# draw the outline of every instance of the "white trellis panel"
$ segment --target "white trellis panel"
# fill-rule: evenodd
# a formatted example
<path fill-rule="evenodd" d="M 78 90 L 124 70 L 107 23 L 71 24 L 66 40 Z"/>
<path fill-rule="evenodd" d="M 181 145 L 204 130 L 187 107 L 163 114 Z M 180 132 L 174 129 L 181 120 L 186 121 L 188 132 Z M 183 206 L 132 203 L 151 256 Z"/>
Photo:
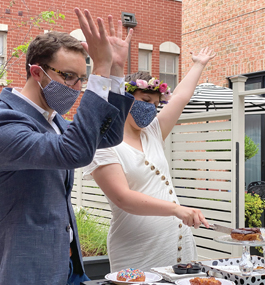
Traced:
<path fill-rule="evenodd" d="M 232 177 L 233 166 L 232 147 L 232 111 L 220 112 L 187 115 L 183 115 L 173 129 L 166 142 L 166 155 L 168 159 L 170 167 L 173 184 L 181 205 L 200 209 L 208 221 L 231 227 L 235 227 L 236 224 L 235 217 L 232 213 L 235 209 L 236 205 L 232 193 L 233 188 Z M 199 259 L 210 258 L 222 258 L 231 256 L 237 254 L 231 245 L 220 244 L 212 239 L 221 234 L 202 227 L 199 229 L 192 229 L 196 241 Z"/>
<path fill-rule="evenodd" d="M 112 216 L 109 204 L 103 192 L 98 186 L 94 180 L 83 180 L 82 177 L 83 172 L 81 168 L 75 170 L 75 175 L 74 184 L 72 192 L 71 199 L 73 205 L 86 207 L 89 212 L 93 215 L 98 216 L 97 221 L 105 224 L 109 224 Z"/>
<path fill-rule="evenodd" d="M 209 222 L 231 227 L 244 227 L 244 126 L 244 95 L 250 95 L 250 91 L 244 91 L 245 77 L 239 76 L 230 79 L 233 83 L 234 101 L 233 110 L 222 112 L 222 111 L 198 113 L 190 115 L 183 114 L 167 139 L 165 153 L 168 161 L 175 190 L 182 205 L 199 208 Z M 109 223 L 111 216 L 110 208 L 106 198 L 94 181 L 82 180 L 82 169 L 77 169 L 75 173 L 75 183 L 72 193 L 72 204 L 80 206 L 85 206 L 95 215 L 101 218 L 104 223 Z M 223 234 L 201 227 L 197 229 L 192 229 L 197 245 L 199 259 L 227 258 L 241 255 L 242 248 L 216 242 L 213 237 Z M 265 94 L 264 88 L 256 90 L 251 90 L 251 94 Z"/>

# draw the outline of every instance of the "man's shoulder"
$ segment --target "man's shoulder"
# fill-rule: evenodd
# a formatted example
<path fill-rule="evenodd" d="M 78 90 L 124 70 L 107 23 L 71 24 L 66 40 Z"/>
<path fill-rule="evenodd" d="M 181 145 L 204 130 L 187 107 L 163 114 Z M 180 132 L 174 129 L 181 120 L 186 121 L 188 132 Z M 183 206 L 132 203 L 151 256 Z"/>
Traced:
<path fill-rule="evenodd" d="M 9 105 L 8 102 L 16 101 L 19 98 L 12 93 L 12 88 L 5 88 L 1 91 L 0 96 L 0 106 L 4 107 L 5 106 L 9 108 L 11 108 L 7 105 Z"/>

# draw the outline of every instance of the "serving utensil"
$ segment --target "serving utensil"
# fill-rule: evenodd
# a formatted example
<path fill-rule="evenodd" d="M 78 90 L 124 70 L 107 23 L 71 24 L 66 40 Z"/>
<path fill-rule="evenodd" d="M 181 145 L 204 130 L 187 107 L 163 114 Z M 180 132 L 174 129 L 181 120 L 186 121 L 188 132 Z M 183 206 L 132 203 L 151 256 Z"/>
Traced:
<path fill-rule="evenodd" d="M 227 227 L 216 224 L 209 224 L 210 228 L 216 231 L 221 232 L 228 234 L 231 234 L 231 231 L 234 229 Z"/>

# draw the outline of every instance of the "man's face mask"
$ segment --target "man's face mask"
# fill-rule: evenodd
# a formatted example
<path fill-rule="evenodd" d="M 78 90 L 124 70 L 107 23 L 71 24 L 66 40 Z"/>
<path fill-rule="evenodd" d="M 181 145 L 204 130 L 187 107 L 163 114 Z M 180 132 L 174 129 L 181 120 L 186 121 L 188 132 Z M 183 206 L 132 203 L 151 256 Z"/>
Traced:
<path fill-rule="evenodd" d="M 43 88 L 40 83 L 41 82 L 37 82 L 42 90 L 45 100 L 49 107 L 57 112 L 62 115 L 67 113 L 71 108 L 77 99 L 80 94 L 81 91 L 73 89 L 65 85 L 51 79 L 49 75 L 40 67 L 47 76 L 51 81 Z"/>
<path fill-rule="evenodd" d="M 156 108 L 154 104 L 142 101 L 136 100 L 135 100 L 130 112 L 136 124 L 141 128 L 143 128 L 149 125 L 153 120 L 156 116 L 157 112 Z"/>

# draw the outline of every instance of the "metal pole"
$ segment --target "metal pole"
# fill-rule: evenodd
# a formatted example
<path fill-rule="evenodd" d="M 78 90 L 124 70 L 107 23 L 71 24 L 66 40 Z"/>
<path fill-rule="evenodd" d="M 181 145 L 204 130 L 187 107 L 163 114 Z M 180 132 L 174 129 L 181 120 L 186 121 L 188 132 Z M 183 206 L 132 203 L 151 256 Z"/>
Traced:
<path fill-rule="evenodd" d="M 127 74 L 130 74 L 131 72 L 131 43 L 129 43 L 128 52 L 128 59 L 127 70 Z M 131 27 L 127 27 L 127 34 L 129 34 L 130 28 Z"/>

